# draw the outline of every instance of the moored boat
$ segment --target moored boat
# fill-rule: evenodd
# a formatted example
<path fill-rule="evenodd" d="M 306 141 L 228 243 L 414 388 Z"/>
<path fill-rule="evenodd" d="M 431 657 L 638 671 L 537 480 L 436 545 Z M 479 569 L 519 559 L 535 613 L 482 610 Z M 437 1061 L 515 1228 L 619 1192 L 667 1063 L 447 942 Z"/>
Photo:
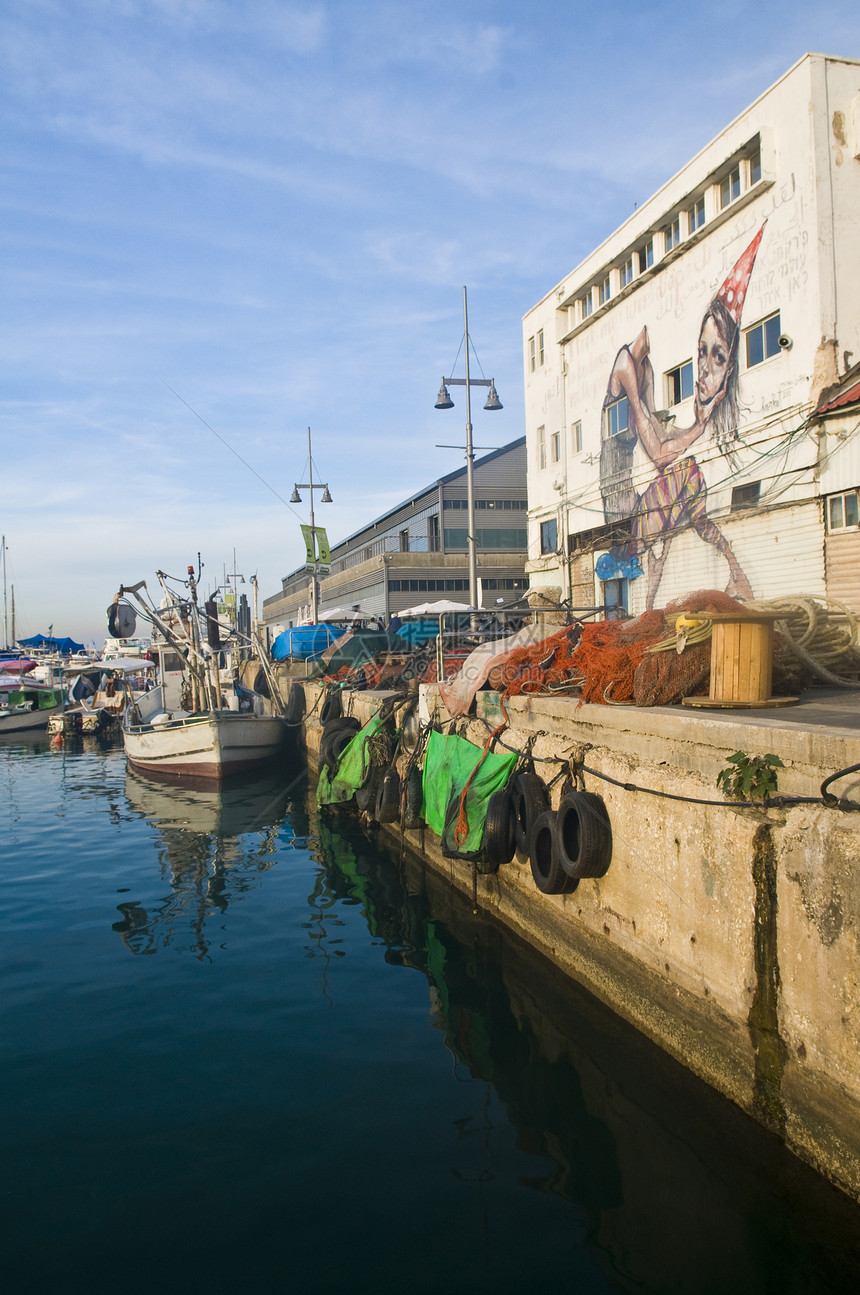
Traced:
<path fill-rule="evenodd" d="M 161 683 L 141 696 L 128 695 L 122 721 L 123 742 L 129 764 L 138 770 L 175 780 L 194 779 L 213 784 L 264 763 L 278 751 L 285 739 L 285 727 L 279 703 L 239 684 L 238 659 L 256 648 L 253 641 L 241 641 L 236 630 L 223 642 L 213 603 L 198 605 L 196 580 L 190 567 L 181 598 L 168 587 L 165 573 L 157 573 L 165 596 L 159 609 L 142 595 L 146 583 L 121 588 L 109 611 L 109 628 L 116 637 L 132 637 L 137 622 L 132 605 L 122 599 L 129 594 L 160 637 L 155 649 L 162 662 Z M 183 671 L 179 680 L 167 666 L 167 657 Z M 270 669 L 263 653 L 258 655 L 264 671 Z M 181 605 L 182 615 L 171 615 L 171 610 Z"/>
<path fill-rule="evenodd" d="M 0 735 L 26 730 L 46 729 L 51 716 L 61 712 L 63 708 L 63 694 L 61 689 L 44 685 L 35 680 L 10 674 L 2 674 L 0 678 Z"/>

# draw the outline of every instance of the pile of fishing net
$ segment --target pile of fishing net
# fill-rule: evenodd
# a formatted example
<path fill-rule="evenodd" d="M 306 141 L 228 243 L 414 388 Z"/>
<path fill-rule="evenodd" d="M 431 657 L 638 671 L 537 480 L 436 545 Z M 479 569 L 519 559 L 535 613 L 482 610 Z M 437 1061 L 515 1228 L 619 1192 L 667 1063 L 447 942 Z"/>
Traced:
<path fill-rule="evenodd" d="M 490 677 L 490 685 L 506 688 L 510 695 L 539 692 L 578 693 L 582 703 L 634 703 L 641 706 L 667 705 L 708 691 L 710 671 L 710 626 L 707 620 L 709 612 L 735 612 L 744 605 L 722 591 L 700 590 L 670 602 L 664 609 L 650 611 L 633 620 L 570 626 L 537 644 L 512 652 L 496 678 Z"/>

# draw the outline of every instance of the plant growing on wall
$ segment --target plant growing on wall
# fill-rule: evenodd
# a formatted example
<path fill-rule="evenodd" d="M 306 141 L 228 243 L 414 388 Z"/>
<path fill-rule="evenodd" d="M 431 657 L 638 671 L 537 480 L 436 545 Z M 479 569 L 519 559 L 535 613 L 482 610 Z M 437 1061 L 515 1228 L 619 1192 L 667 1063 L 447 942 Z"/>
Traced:
<path fill-rule="evenodd" d="M 763 800 L 775 794 L 778 789 L 778 769 L 785 766 L 779 757 L 771 753 L 761 756 L 751 756 L 742 751 L 738 751 L 728 759 L 726 768 L 720 771 L 716 779 L 717 785 L 727 796 L 734 799 Z"/>

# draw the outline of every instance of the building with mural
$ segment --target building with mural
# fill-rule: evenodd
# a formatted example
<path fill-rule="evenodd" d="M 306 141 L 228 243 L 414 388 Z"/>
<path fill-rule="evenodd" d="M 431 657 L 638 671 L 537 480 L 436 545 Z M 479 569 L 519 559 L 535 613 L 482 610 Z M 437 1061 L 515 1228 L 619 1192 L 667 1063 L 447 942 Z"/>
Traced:
<path fill-rule="evenodd" d="M 366 524 L 358 532 L 332 546 L 319 573 L 319 606 L 322 613 L 344 606 L 387 622 L 394 614 L 423 603 L 445 600 L 469 605 L 467 474 L 465 466 L 424 487 L 385 514 Z M 525 569 L 527 539 L 526 441 L 524 436 L 474 460 L 473 468 L 476 540 L 480 605 L 487 608 L 518 602 L 528 587 Z M 283 578 L 281 591 L 263 601 L 263 620 L 270 630 L 304 624 L 310 621 L 309 564 Z"/>
<path fill-rule="evenodd" d="M 713 140 L 524 316 L 524 342 L 529 511 L 529 572 L 532 585 L 558 585 L 574 606 L 619 605 L 634 614 L 699 588 L 718 588 L 747 599 L 802 593 L 860 603 L 860 61 L 808 54 Z"/>

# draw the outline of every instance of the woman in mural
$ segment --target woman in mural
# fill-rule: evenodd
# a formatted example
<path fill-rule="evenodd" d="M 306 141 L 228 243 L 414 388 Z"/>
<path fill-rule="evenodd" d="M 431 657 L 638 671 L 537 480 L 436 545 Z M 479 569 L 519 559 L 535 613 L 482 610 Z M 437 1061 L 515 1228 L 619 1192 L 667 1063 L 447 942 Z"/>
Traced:
<path fill-rule="evenodd" d="M 707 487 L 699 465 L 687 451 L 709 427 L 723 453 L 730 456 L 738 421 L 738 358 L 741 312 L 761 235 L 762 227 L 708 307 L 701 324 L 697 350 L 693 425 L 681 430 L 658 416 L 654 393 L 654 378 L 647 327 L 630 346 L 621 347 L 614 363 L 603 408 L 600 471 L 604 513 L 607 523 L 631 518 L 631 541 L 612 552 L 620 559 L 646 553 L 647 609 L 653 607 L 674 532 L 688 525 L 725 557 L 729 568 L 728 593 L 751 600 L 752 588 L 725 536 L 707 514 Z M 633 483 L 633 457 L 637 440 L 659 473 L 640 496 Z"/>

